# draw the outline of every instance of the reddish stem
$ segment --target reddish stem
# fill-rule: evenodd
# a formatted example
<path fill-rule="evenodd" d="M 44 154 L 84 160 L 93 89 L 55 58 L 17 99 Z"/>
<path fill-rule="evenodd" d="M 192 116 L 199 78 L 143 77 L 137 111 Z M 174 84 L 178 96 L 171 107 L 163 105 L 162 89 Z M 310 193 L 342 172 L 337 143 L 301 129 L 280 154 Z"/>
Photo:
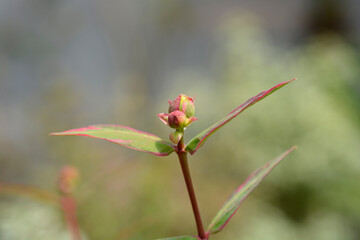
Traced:
<path fill-rule="evenodd" d="M 61 206 L 63 210 L 65 217 L 67 225 L 73 237 L 73 240 L 81 240 L 81 236 L 76 214 L 76 202 L 72 196 L 62 196 L 60 200 Z"/>
<path fill-rule="evenodd" d="M 178 142 L 178 147 L 176 152 L 178 156 L 182 170 L 186 185 L 190 199 L 195 219 L 197 227 L 198 235 L 199 236 L 201 240 L 207 240 L 207 236 L 204 230 L 203 224 L 202 222 L 200 213 L 196 198 L 195 193 L 192 182 L 188 163 L 187 156 L 187 151 L 185 151 L 185 147 L 183 142 L 183 138 L 182 137 L 179 143 Z"/>

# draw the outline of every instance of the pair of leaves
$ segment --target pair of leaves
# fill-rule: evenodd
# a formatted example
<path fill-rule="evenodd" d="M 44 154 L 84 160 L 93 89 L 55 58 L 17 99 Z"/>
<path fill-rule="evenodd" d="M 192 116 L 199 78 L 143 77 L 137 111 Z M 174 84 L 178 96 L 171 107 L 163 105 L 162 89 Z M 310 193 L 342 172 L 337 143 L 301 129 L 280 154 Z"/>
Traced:
<path fill-rule="evenodd" d="M 279 164 L 281 160 L 285 158 L 289 153 L 296 149 L 296 146 L 294 146 L 273 160 L 267 163 L 252 173 L 238 188 L 226 202 L 218 212 L 210 224 L 207 230 L 207 235 L 215 234 L 219 232 L 223 229 L 233 216 L 236 212 L 241 204 L 246 198 L 258 185 L 271 171 L 275 166 Z M 200 238 L 192 236 L 185 236 L 183 237 L 178 237 L 162 239 L 160 240 L 195 240 Z"/>
<path fill-rule="evenodd" d="M 52 135 L 76 135 L 85 136 L 102 139 L 133 149 L 149 153 L 160 156 L 166 156 L 175 151 L 175 146 L 169 142 L 164 140 L 159 137 L 149 133 L 140 131 L 126 126 L 116 125 L 95 125 L 87 127 L 75 129 L 56 133 L 52 133 Z M 248 179 L 236 190 L 230 198 L 223 206 L 210 224 L 207 231 L 208 235 L 220 232 L 230 220 L 237 210 L 242 202 L 256 187 L 279 162 L 295 148 L 294 146 L 276 159 L 268 163 L 250 175 Z M 187 151 L 193 154 L 202 146 L 209 137 L 223 126 L 248 108 L 294 80 L 283 82 L 249 99 L 231 112 L 221 120 L 203 131 L 190 140 L 186 147 Z M 167 238 L 167 240 L 195 240 L 200 238 L 196 236 L 185 236 L 181 237 Z"/>
<path fill-rule="evenodd" d="M 85 136 L 102 139 L 136 150 L 145 152 L 160 156 L 166 156 L 170 154 L 175 150 L 175 146 L 171 143 L 162 139 L 155 135 L 125 126 L 117 125 L 95 125 L 87 127 L 75 129 L 62 132 L 53 133 L 50 135 L 72 135 Z M 264 91 L 249 99 L 231 112 L 224 118 L 210 127 L 201 132 L 192 139 L 189 142 L 186 146 L 186 150 L 193 154 L 199 149 L 210 136 L 235 117 L 248 108 L 271 94 L 287 84 L 295 80 L 293 78 L 292 80 L 280 83 L 268 90 Z"/>

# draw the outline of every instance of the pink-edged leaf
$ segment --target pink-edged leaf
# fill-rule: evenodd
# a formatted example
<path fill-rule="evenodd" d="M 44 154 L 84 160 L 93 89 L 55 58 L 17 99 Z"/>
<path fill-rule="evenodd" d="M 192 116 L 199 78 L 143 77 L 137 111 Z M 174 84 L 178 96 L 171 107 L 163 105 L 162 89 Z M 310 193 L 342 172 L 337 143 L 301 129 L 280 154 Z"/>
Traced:
<path fill-rule="evenodd" d="M 270 172 L 277 164 L 291 152 L 297 147 L 294 146 L 288 150 L 275 159 L 269 162 L 251 174 L 245 181 L 233 194 L 226 202 L 214 218 L 210 224 L 207 231 L 210 235 L 218 232 L 222 230 L 236 212 L 240 205 L 243 201 L 258 185 Z"/>
<path fill-rule="evenodd" d="M 158 239 L 156 240 L 200 240 L 200 238 L 195 236 L 181 236 L 177 237 L 172 237 L 168 238 Z"/>
<path fill-rule="evenodd" d="M 7 183 L 1 182 L 0 185 L 0 194 L 12 194 L 16 195 L 29 197 L 40 201 L 59 206 L 59 196 L 49 191 L 39 189 L 35 187 L 24 185 L 11 183 Z"/>
<path fill-rule="evenodd" d="M 292 80 L 280 83 L 273 87 L 268 90 L 264 91 L 253 97 L 249 99 L 244 103 L 239 106 L 231 112 L 224 118 L 203 131 L 190 140 L 186 147 L 186 150 L 193 154 L 198 150 L 200 146 L 202 146 L 207 139 L 214 133 L 223 126 L 242 112 L 251 106 L 268 96 L 282 87 L 297 79 L 292 79 Z"/>
<path fill-rule="evenodd" d="M 169 142 L 164 141 L 164 140 L 157 136 L 149 133 L 137 130 L 126 126 L 118 125 L 94 125 L 92 126 L 70 130 L 62 132 L 52 133 L 50 135 L 72 135 L 85 136 L 102 139 L 136 150 L 137 150 L 153 154 L 159 156 L 166 156 L 174 151 L 174 146 Z"/>

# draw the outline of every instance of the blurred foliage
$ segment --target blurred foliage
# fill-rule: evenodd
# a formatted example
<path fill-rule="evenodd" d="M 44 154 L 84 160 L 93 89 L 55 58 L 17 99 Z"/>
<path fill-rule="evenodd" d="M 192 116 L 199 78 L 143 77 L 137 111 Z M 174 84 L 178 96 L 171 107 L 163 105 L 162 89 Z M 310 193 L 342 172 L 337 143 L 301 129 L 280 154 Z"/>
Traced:
<path fill-rule="evenodd" d="M 197 121 L 187 131 L 187 139 L 220 119 L 235 107 L 260 91 L 295 77 L 299 79 L 250 109 L 214 135 L 189 161 L 205 226 L 209 223 L 222 204 L 234 190 L 251 172 L 289 147 L 296 144 L 300 148 L 282 162 L 246 201 L 221 235 L 214 235 L 213 239 L 242 239 L 246 240 L 265 239 L 354 240 L 360 238 L 360 190 L 358 186 L 360 179 L 360 136 L 359 61 L 354 48 L 335 35 L 329 35 L 311 39 L 308 43 L 286 50 L 275 46 L 263 30 L 248 17 L 239 18 L 235 15 L 228 15 L 214 33 L 217 49 L 212 65 L 218 74 L 211 79 L 198 71 L 190 68 L 175 72 L 167 84 L 168 89 L 154 97 L 149 96 L 143 78 L 129 75 L 124 81 L 130 82 L 126 92 L 114 84 L 110 93 L 114 102 L 111 106 L 92 108 L 97 100 L 67 79 L 59 79 L 55 85 L 41 90 L 36 98 L 29 97 L 23 102 L 26 112 L 19 111 L 19 117 L 26 115 L 27 129 L 14 129 L 16 137 L 10 141 L 1 133 L 0 170 L 0 180 L 25 183 L 48 189 L 55 189 L 57 172 L 63 164 L 71 164 L 77 166 L 83 177 L 76 194 L 79 204 L 79 221 L 85 235 L 91 240 L 146 239 L 195 234 L 196 229 L 181 172 L 175 154 L 167 158 L 162 158 L 140 153 L 98 140 L 75 137 L 49 137 L 47 133 L 98 123 L 119 123 L 167 137 L 167 129 L 156 118 L 155 113 L 167 111 L 167 98 L 173 99 L 179 92 L 196 95 Z M 8 240 L 33 239 L 69 239 L 62 223 L 60 212 L 27 199 L 0 196 L 0 239 Z M 32 108 L 32 101 L 41 101 L 40 108 Z M 13 109 L 10 102 L 5 109 Z M 184 84 L 179 87 L 179 78 Z"/>

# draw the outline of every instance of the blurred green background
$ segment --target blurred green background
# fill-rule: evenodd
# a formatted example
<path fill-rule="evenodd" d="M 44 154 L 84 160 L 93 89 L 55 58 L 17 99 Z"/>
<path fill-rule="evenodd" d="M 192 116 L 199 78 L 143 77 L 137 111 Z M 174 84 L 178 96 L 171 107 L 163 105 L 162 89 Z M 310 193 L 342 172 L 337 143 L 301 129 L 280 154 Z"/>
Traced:
<path fill-rule="evenodd" d="M 210 138 L 195 156 L 190 157 L 190 165 L 204 222 L 207 226 L 217 211 L 234 190 L 254 170 L 293 145 L 300 147 L 277 167 L 243 204 L 226 228 L 212 239 L 270 240 L 274 239 L 343 240 L 360 239 L 360 32 L 360 3 L 355 0 L 340 1 L 330 0 L 187 1 L 175 0 L 100 1 L 90 0 L 3 0 L 0 6 L 0 181 L 30 185 L 56 192 L 57 175 L 63 165 L 75 165 L 82 175 L 76 195 L 79 205 L 79 220 L 84 236 L 90 240 L 150 239 L 196 234 L 195 223 L 176 155 L 161 158 L 117 146 L 104 141 L 79 137 L 52 137 L 49 133 L 93 124 L 106 123 L 127 125 L 167 138 L 169 129 L 157 119 L 156 114 L 167 111 L 168 103 L 180 93 L 195 97 L 197 121 L 186 130 L 187 139 L 214 123 L 250 97 L 278 83 L 296 76 L 297 80 L 248 110 Z M 61 211 L 34 199 L 1 194 L 0 199 L 0 240 L 70 240 Z"/>

